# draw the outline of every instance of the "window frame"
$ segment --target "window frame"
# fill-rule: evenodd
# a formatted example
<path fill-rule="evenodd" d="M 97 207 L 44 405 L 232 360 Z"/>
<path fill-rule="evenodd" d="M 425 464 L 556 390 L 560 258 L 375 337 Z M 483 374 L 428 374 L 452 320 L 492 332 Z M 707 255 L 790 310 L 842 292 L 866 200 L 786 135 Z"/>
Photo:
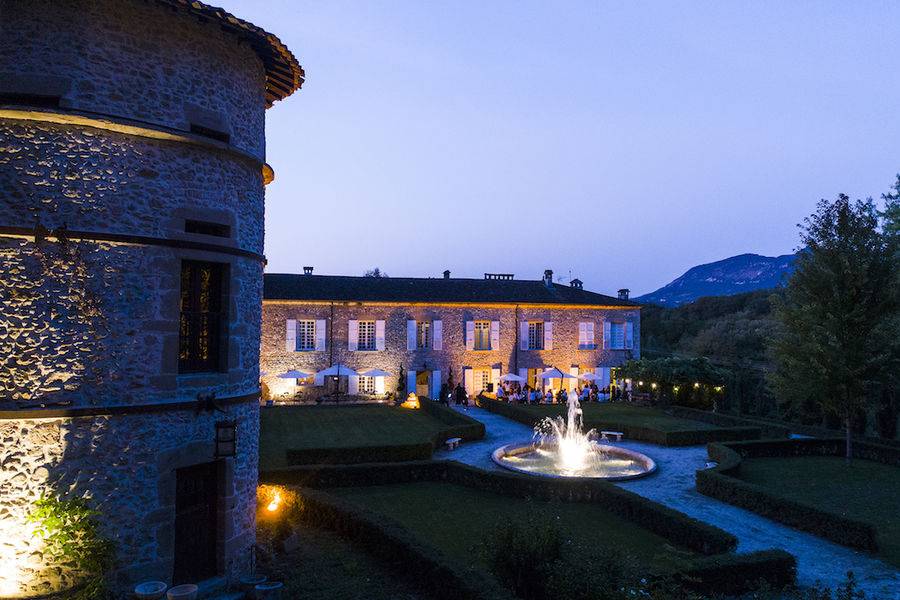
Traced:
<path fill-rule="evenodd" d="M 473 330 L 473 351 L 488 351 L 492 350 L 491 343 L 491 320 L 475 320 Z"/>
<path fill-rule="evenodd" d="M 377 351 L 376 328 L 376 320 L 357 320 L 357 351 Z M 369 343 L 364 344 L 363 342 L 364 338 Z M 364 329 L 366 338 L 364 337 Z"/>
<path fill-rule="evenodd" d="M 295 350 L 299 352 L 306 352 L 315 351 L 316 347 L 316 321 L 313 319 L 297 319 L 295 326 Z M 309 336 L 309 346 L 303 345 L 303 340 Z"/>
<path fill-rule="evenodd" d="M 626 343 L 626 323 L 623 321 L 610 321 L 609 350 L 624 350 Z M 621 331 L 621 344 L 619 345 L 615 344 L 616 338 L 615 329 L 617 326 Z"/>
<path fill-rule="evenodd" d="M 371 395 L 375 395 L 376 391 L 375 380 L 375 376 L 370 376 L 360 375 L 358 381 L 358 386 L 357 390 L 359 394 Z"/>
<path fill-rule="evenodd" d="M 544 321 L 528 321 L 528 350 L 540 351 L 544 349 L 545 345 L 544 341 L 545 333 Z"/>
<path fill-rule="evenodd" d="M 229 343 L 228 331 L 230 267 L 229 263 L 183 259 L 181 263 L 179 301 L 179 345 L 177 370 L 179 374 L 216 373 L 227 372 L 227 362 Z M 204 308 L 202 273 L 205 268 L 211 273 L 210 287 L 207 291 L 206 308 Z M 203 350 L 204 329 L 206 333 L 206 357 L 199 357 Z M 193 335 L 199 329 L 201 333 Z"/>
<path fill-rule="evenodd" d="M 430 321 L 416 321 L 416 349 L 419 350 L 428 349 L 432 347 L 433 343 L 433 329 Z"/>

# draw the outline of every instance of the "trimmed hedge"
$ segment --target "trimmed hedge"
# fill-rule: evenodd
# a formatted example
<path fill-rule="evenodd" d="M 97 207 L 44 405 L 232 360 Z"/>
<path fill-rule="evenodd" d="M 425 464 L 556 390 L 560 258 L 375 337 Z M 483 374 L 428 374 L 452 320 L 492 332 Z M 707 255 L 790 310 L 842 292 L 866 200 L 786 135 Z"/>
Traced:
<path fill-rule="evenodd" d="M 663 446 L 688 446 L 705 444 L 711 442 L 760 439 L 761 435 L 761 428 L 744 426 L 666 431 L 645 427 L 623 424 L 605 420 L 585 419 L 585 428 L 612 429 L 623 432 L 626 438 L 647 442 Z M 477 400 L 479 406 L 489 411 L 532 427 L 537 420 L 532 412 L 521 409 L 519 406 L 479 396 Z"/>
<path fill-rule="evenodd" d="M 869 523 L 823 510 L 813 506 L 774 495 L 764 487 L 737 479 L 743 458 L 769 457 L 824 456 L 844 456 L 844 439 L 827 439 L 778 440 L 709 445 L 708 452 L 711 459 L 719 463 L 715 468 L 696 471 L 696 488 L 700 493 L 751 511 L 776 521 L 846 546 L 872 552 L 878 551 L 876 527 Z M 900 449 L 857 441 L 854 446 L 854 457 L 892 465 L 900 465 Z"/>
<path fill-rule="evenodd" d="M 695 566 L 679 574 L 680 582 L 687 588 L 703 594 L 716 594 L 739 595 L 758 586 L 761 581 L 765 581 L 768 586 L 775 589 L 781 589 L 796 582 L 796 558 L 784 550 L 768 550 L 742 554 L 722 554 L 697 560 Z"/>
<path fill-rule="evenodd" d="M 533 478 L 517 474 L 490 473 L 450 461 L 427 461 L 418 463 L 299 467 L 281 469 L 265 474 L 265 483 L 296 484 L 316 487 L 378 485 L 424 481 L 440 481 L 518 497 L 592 502 L 663 537 L 707 556 L 696 559 L 688 569 L 676 574 L 677 580 L 688 588 L 705 593 L 742 593 L 754 588 L 762 579 L 775 588 L 795 582 L 796 563 L 791 554 L 776 550 L 737 555 L 731 553 L 737 543 L 734 536 L 606 482 L 591 480 L 564 480 Z M 301 517 L 312 526 L 327 528 L 361 545 L 377 556 L 391 559 L 399 566 L 414 565 L 422 580 L 439 598 L 511 598 L 512 594 L 492 576 L 475 567 L 463 564 L 424 544 L 393 520 L 358 507 L 343 499 L 305 487 L 296 490 L 302 499 Z"/>
<path fill-rule="evenodd" d="M 431 458 L 433 451 L 450 438 L 458 437 L 466 441 L 479 440 L 485 436 L 485 427 L 483 423 L 422 397 L 420 401 L 420 409 L 447 426 L 431 436 L 431 441 L 422 443 L 372 446 L 290 449 L 285 450 L 286 462 L 290 465 L 334 465 L 385 462 L 401 462 L 427 460 Z M 385 408 L 385 410 L 407 410 L 399 409 Z"/>
<path fill-rule="evenodd" d="M 311 526 L 329 529 L 359 545 L 375 556 L 391 563 L 396 570 L 415 574 L 416 581 L 427 588 L 431 597 L 457 600 L 461 598 L 477 600 L 511 600 L 515 597 L 493 577 L 479 568 L 461 563 L 422 543 L 399 524 L 387 517 L 361 509 L 348 502 L 322 492 L 308 489 L 297 489 L 303 507 L 298 512 L 301 520 Z"/>
<path fill-rule="evenodd" d="M 675 417 L 700 421 L 723 427 L 758 427 L 761 431 L 761 439 L 784 439 L 790 437 L 791 429 L 786 426 L 762 420 L 712 412 L 683 406 L 672 406 L 665 411 Z"/>
<path fill-rule="evenodd" d="M 591 502 L 668 540 L 702 554 L 712 554 L 733 551 L 738 540 L 731 534 L 607 482 L 585 478 L 543 478 L 514 473 L 486 471 L 452 461 L 427 461 L 398 464 L 381 464 L 293 467 L 260 473 L 260 483 L 273 484 L 292 484 L 310 487 L 332 487 L 398 484 L 422 481 L 442 481 L 508 496 L 570 502 Z"/>

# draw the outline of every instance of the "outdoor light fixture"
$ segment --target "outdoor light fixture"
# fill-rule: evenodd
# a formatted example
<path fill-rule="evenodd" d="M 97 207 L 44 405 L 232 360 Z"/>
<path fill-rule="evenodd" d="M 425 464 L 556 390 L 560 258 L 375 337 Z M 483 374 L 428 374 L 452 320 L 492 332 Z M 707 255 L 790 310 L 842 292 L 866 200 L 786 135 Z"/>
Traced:
<path fill-rule="evenodd" d="M 222 421 L 216 422 L 215 453 L 215 458 L 236 457 L 236 421 L 232 420 L 230 421 Z"/>
<path fill-rule="evenodd" d="M 700 386 L 701 385 L 697 382 L 694 383 L 694 388 L 699 388 Z"/>
<path fill-rule="evenodd" d="M 655 383 L 651 383 L 651 387 L 652 389 L 656 389 L 657 388 L 657 384 Z"/>
<path fill-rule="evenodd" d="M 276 491 L 272 499 L 267 506 L 267 510 L 270 512 L 274 512 L 278 510 L 281 502 L 281 498 L 280 493 Z"/>

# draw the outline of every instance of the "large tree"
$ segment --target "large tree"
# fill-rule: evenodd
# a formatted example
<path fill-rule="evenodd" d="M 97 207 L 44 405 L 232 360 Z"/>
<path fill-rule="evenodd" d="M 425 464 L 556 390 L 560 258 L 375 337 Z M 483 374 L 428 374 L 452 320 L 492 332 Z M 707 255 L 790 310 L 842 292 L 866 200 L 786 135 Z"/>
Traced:
<path fill-rule="evenodd" d="M 834 201 L 821 200 L 815 212 L 800 225 L 803 250 L 782 298 L 775 298 L 775 313 L 780 325 L 771 347 L 776 366 L 770 380 L 779 399 L 795 411 L 818 405 L 824 412 L 839 417 L 846 430 L 846 452 L 848 460 L 852 454 L 851 438 L 853 426 L 864 415 L 890 356 L 890 341 L 886 339 L 885 319 L 889 317 L 892 291 L 892 270 L 885 240 L 879 229 L 879 215 L 872 201 L 852 201 L 843 193 Z"/>

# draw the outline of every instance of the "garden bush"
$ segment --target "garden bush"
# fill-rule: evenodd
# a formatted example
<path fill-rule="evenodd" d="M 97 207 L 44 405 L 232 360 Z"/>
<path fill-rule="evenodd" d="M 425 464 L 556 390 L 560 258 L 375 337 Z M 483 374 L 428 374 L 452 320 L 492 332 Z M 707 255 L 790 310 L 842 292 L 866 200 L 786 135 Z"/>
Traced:
<path fill-rule="evenodd" d="M 742 417 L 681 406 L 673 406 L 666 410 L 675 417 L 697 420 L 724 427 L 755 427 L 761 430 L 761 439 L 784 439 L 789 437 L 791 430 L 788 426 L 753 418 Z"/>
<path fill-rule="evenodd" d="M 290 449 L 285 450 L 288 465 L 323 464 L 349 464 L 379 462 L 397 462 L 421 460 L 427 460 L 431 458 L 433 447 L 431 441 L 417 444 L 378 446 Z"/>
<path fill-rule="evenodd" d="M 698 560 L 694 567 L 680 574 L 679 579 L 684 587 L 705 594 L 739 594 L 755 587 L 761 582 L 776 589 L 793 584 L 796 579 L 796 559 L 790 554 L 782 550 L 768 550 L 742 554 L 720 554 Z"/>

